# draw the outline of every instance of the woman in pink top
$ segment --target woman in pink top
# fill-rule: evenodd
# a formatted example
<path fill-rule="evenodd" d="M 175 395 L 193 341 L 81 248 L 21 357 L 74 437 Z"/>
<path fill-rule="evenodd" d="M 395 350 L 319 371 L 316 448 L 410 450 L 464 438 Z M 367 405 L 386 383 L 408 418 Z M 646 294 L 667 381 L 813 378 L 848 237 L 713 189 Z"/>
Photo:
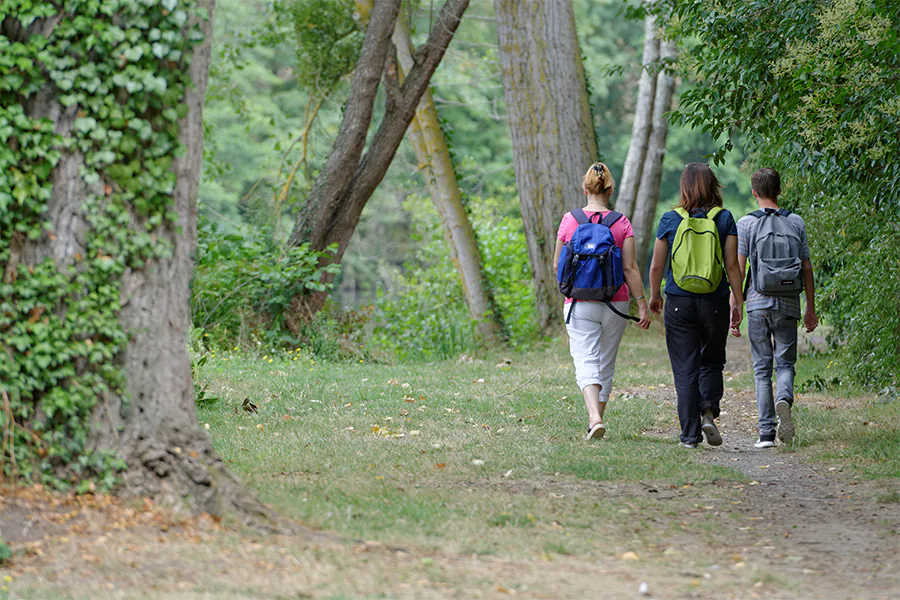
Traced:
<path fill-rule="evenodd" d="M 585 440 L 602 438 L 606 431 L 603 416 L 606 404 L 609 400 L 617 352 L 628 321 L 613 312 L 604 302 L 579 301 L 574 306 L 567 328 L 570 350 L 575 366 L 576 382 L 582 390 L 589 415 L 589 425 Z M 627 217 L 622 216 L 610 228 L 615 242 L 622 250 L 625 283 L 611 301 L 613 305 L 621 313 L 628 313 L 629 291 L 637 299 L 640 320 L 638 324 L 642 329 L 649 329 L 650 315 L 644 296 L 642 282 L 636 259 L 632 227 Z M 583 210 L 588 218 L 599 212 L 603 215 L 610 211 L 608 204 L 616 183 L 604 163 L 595 163 L 588 170 L 583 179 L 583 188 L 588 201 Z M 561 249 L 572 237 L 579 224 L 570 212 L 561 219 L 553 264 L 558 265 Z M 567 298 L 565 311 L 569 310 Z"/>

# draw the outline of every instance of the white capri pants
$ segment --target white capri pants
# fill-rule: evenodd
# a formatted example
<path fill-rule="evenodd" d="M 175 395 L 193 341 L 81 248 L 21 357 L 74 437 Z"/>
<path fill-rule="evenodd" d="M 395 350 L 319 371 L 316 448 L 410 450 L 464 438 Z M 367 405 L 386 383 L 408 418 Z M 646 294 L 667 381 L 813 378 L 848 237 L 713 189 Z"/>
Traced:
<path fill-rule="evenodd" d="M 596 302 L 578 301 L 572 311 L 570 322 L 566 325 L 570 343 L 570 352 L 574 360 L 576 383 L 582 391 L 588 385 L 596 384 L 601 385 L 600 401 L 605 403 L 609 400 L 618 349 L 628 321 L 612 312 L 604 303 Z M 612 303 L 619 312 L 627 314 L 629 302 L 621 301 Z M 568 314 L 570 306 L 566 304 L 564 308 L 564 315 Z"/>

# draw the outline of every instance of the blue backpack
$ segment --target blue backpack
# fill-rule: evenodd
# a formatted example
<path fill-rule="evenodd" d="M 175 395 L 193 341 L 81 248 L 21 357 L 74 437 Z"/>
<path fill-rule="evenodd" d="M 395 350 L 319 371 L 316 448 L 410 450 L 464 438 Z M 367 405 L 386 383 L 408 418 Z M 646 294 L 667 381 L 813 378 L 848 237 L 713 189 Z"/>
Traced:
<path fill-rule="evenodd" d="M 557 274 L 560 292 L 572 301 L 566 320 L 568 325 L 575 302 L 581 300 L 605 302 L 612 311 L 623 318 L 638 321 L 636 317 L 624 314 L 614 308 L 610 302 L 624 283 L 624 271 L 621 250 L 616 244 L 610 227 L 624 215 L 611 211 L 597 223 L 588 218 L 582 209 L 576 209 L 570 213 L 579 224 L 569 242 L 565 244 L 560 255 Z"/>

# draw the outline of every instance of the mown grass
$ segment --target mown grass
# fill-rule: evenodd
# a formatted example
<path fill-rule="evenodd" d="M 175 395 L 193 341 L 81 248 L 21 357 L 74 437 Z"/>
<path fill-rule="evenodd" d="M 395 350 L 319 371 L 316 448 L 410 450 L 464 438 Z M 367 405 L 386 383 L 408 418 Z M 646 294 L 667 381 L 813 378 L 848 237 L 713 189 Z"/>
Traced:
<path fill-rule="evenodd" d="M 581 532 L 625 527 L 633 537 L 650 536 L 651 526 L 640 516 L 655 500 L 639 493 L 643 488 L 743 479 L 735 470 L 702 465 L 671 437 L 653 432 L 670 429 L 674 411 L 649 397 L 620 394 L 607 409 L 608 434 L 600 443 L 585 443 L 586 413 L 566 348 L 559 343 L 526 354 L 489 355 L 478 361 L 401 365 L 315 362 L 295 351 L 272 356 L 212 355 L 200 370 L 199 377 L 221 400 L 199 411 L 200 422 L 208 424 L 215 446 L 231 467 L 277 509 L 308 524 L 360 538 L 415 543 L 473 553 L 515 553 L 526 546 L 560 554 L 588 552 L 596 541 Z M 661 335 L 631 332 L 623 345 L 617 377 L 619 389 L 645 382 L 671 383 L 665 351 L 660 352 Z M 245 397 L 259 409 L 252 414 L 241 407 Z"/>
<path fill-rule="evenodd" d="M 349 537 L 478 554 L 514 554 L 538 551 L 561 555 L 607 552 L 614 546 L 597 539 L 608 534 L 636 543 L 658 544 L 679 526 L 674 518 L 671 532 L 652 517 L 678 514 L 678 501 L 662 505 L 647 490 L 744 478 L 735 470 L 702 464 L 698 455 L 679 447 L 674 409 L 659 398 L 675 395 L 661 331 L 642 333 L 630 328 L 620 352 L 614 392 L 619 391 L 607 411 L 608 434 L 599 444 L 581 441 L 588 421 L 566 348 L 560 341 L 522 354 L 489 354 L 473 362 L 448 361 L 416 364 L 317 363 L 301 352 L 280 352 L 276 356 L 220 353 L 199 368 L 199 377 L 220 400 L 199 410 L 200 422 L 208 424 L 215 446 L 234 471 L 280 512 L 318 528 L 333 530 Z M 898 477 L 900 426 L 896 406 L 858 398 L 831 401 L 821 389 L 797 398 L 797 444 L 787 451 L 809 452 L 814 458 L 851 466 L 867 477 Z M 829 356 L 806 356 L 798 364 L 798 385 L 827 369 Z M 736 370 L 726 387 L 752 391 L 752 372 Z M 244 398 L 258 408 L 256 413 L 241 408 Z"/>

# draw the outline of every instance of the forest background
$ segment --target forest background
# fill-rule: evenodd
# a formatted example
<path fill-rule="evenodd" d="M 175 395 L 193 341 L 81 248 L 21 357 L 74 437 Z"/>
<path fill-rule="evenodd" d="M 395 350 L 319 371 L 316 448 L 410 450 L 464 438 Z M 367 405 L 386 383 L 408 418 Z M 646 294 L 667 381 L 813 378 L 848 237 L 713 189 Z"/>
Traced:
<path fill-rule="evenodd" d="M 200 232 L 192 299 L 194 343 L 204 349 L 303 347 L 314 359 L 333 358 L 396 361 L 445 359 L 477 353 L 484 345 L 472 320 L 415 152 L 406 139 L 366 209 L 341 264 L 326 310 L 299 327 L 287 327 L 292 296 L 317 284 L 316 255 L 301 247 L 289 248 L 286 241 L 297 212 L 328 155 L 338 129 L 349 78 L 339 76 L 325 99 L 309 47 L 315 43 L 316 21 L 330 5 L 352 13 L 353 2 L 282 2 L 219 0 L 216 9 L 214 49 L 204 117 L 204 172 L 199 194 Z M 431 85 L 444 132 L 451 144 L 458 181 L 475 231 L 506 344 L 523 348 L 541 339 L 517 192 L 511 139 L 506 115 L 492 2 L 473 1 Z M 575 0 L 574 8 L 600 156 L 619 181 L 629 144 L 638 90 L 644 29 L 641 14 L 618 0 Z M 811 237 L 830 342 L 835 346 L 845 343 L 849 332 L 865 330 L 870 334 L 851 336 L 850 355 L 842 366 L 849 376 L 876 385 L 893 384 L 890 355 L 900 337 L 895 278 L 899 264 L 888 240 L 897 238 L 896 220 L 880 233 L 883 243 L 871 245 L 869 239 L 837 241 L 876 248 L 884 269 L 875 281 L 889 282 L 877 302 L 853 301 L 852 294 L 865 295 L 867 284 L 853 292 L 847 279 L 834 278 L 833 249 L 815 246 L 823 238 L 847 234 L 831 228 Z M 680 172 L 687 161 L 712 162 L 709 157 L 728 142 L 731 151 L 719 154 L 715 170 L 724 187 L 725 206 L 740 216 L 756 208 L 749 187 L 749 174 L 769 158 L 758 144 L 747 150 L 738 131 L 720 126 L 696 83 L 682 76 L 690 70 L 702 72 L 689 58 L 683 58 L 674 107 L 681 93 L 706 120 L 674 117 L 670 124 L 657 216 L 677 203 Z M 420 44 L 429 28 L 430 6 L 422 1 L 405 7 L 415 42 Z M 784 203 L 797 209 L 800 194 L 822 193 L 793 183 L 786 172 Z M 716 31 L 683 19 L 686 46 Z M 811 202 L 801 212 L 809 221 Z M 376 120 L 384 102 L 376 102 Z M 648 257 L 638 258 L 646 271 Z"/>

